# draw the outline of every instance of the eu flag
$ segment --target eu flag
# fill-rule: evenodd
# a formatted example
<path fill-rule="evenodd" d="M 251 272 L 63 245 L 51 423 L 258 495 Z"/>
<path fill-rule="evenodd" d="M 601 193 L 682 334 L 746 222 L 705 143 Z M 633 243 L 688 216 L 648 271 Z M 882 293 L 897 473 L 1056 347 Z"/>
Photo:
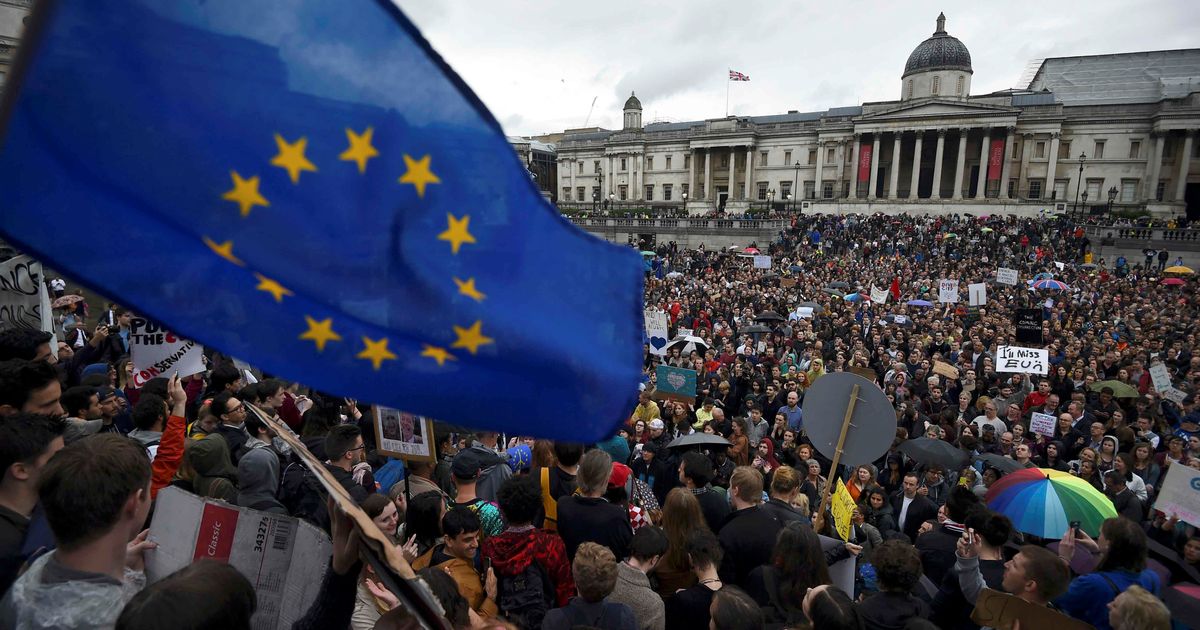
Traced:
<path fill-rule="evenodd" d="M 57 0 L 40 2 L 4 102 L 5 135 L 0 155 L 0 233 L 54 267 L 187 336 L 291 379 L 328 391 L 465 425 L 568 440 L 593 441 L 609 433 L 633 408 L 640 376 L 642 271 L 637 252 L 603 242 L 574 228 L 541 198 L 492 115 L 388 0 Z"/>

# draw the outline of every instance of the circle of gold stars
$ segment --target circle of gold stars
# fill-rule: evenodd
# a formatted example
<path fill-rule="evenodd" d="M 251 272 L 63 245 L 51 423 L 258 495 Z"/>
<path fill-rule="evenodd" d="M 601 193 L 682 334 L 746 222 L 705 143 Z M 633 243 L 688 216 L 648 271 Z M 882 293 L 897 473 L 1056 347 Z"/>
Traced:
<path fill-rule="evenodd" d="M 475 356 L 481 347 L 494 343 L 494 339 L 483 334 L 481 319 L 468 326 L 451 325 L 455 339 L 448 348 L 426 343 L 422 344 L 421 357 L 430 358 L 441 368 L 449 361 L 459 361 L 450 349 L 462 349 Z M 273 137 L 277 153 L 268 163 L 285 171 L 292 185 L 299 185 L 303 173 L 319 173 L 319 168 L 307 156 L 307 136 L 290 141 L 277 132 Z M 221 199 L 236 204 L 241 218 L 249 218 L 256 208 L 270 208 L 271 204 L 259 189 L 263 183 L 259 174 L 244 176 L 236 170 L 230 170 L 232 188 L 222 193 Z M 360 175 L 365 175 L 370 160 L 381 155 L 373 143 L 373 127 L 366 127 L 361 133 L 346 127 L 347 148 L 337 156 L 337 160 L 354 163 Z M 431 155 L 425 154 L 418 158 L 402 154 L 406 170 L 397 180 L 400 185 L 411 185 L 419 199 L 423 199 L 429 186 L 443 183 L 431 168 Z M 447 212 L 445 229 L 435 239 L 448 243 L 451 255 L 457 255 L 464 246 L 477 244 L 476 238 L 470 231 L 470 214 L 458 216 Z M 333 318 L 318 319 L 306 314 L 304 331 L 298 336 L 298 340 L 311 341 L 318 353 L 323 353 L 328 344 L 344 342 L 342 335 L 335 331 Z M 386 361 L 398 360 L 398 356 L 388 348 L 389 340 L 386 336 L 377 339 L 360 334 L 362 348 L 354 357 L 369 362 L 375 371 L 380 370 Z M 268 294 L 275 303 L 281 304 L 295 293 L 278 282 L 257 272 L 252 272 L 258 283 L 254 289 Z M 218 241 L 205 235 L 202 241 L 214 254 L 239 267 L 246 267 L 246 263 L 235 255 L 233 240 Z M 488 296 L 477 287 L 475 278 L 452 277 L 457 293 L 481 304 Z"/>

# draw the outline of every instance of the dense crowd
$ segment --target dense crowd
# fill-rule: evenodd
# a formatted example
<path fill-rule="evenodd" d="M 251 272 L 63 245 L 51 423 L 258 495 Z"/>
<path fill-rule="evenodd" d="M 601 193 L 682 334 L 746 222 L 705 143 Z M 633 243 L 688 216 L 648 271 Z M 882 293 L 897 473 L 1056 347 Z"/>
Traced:
<path fill-rule="evenodd" d="M 135 384 L 128 358 L 129 313 L 110 303 L 95 317 L 81 298 L 59 313 L 64 335 L 53 357 L 48 333 L 0 330 L 0 591 L 0 628 L 131 628 L 247 628 L 257 602 L 250 582 L 226 565 L 203 560 L 147 586 L 143 558 L 156 546 L 145 530 L 157 493 L 169 486 L 252 509 L 304 519 L 330 533 L 334 549 L 318 595 L 296 628 L 410 627 L 414 621 L 372 567 L 361 562 L 354 523 L 328 501 L 315 477 L 250 405 L 294 431 L 403 555 L 400 576 L 430 596 L 453 627 L 575 628 L 978 628 L 969 615 L 986 587 L 1105 628 L 1167 628 L 1163 592 L 1175 583 L 1200 583 L 1200 539 L 1193 525 L 1151 508 L 1168 470 L 1175 465 L 1200 469 L 1200 357 L 1196 350 L 1197 292 L 1189 275 L 1182 286 L 1164 285 L 1157 266 L 1096 258 L 1081 228 L 1065 219 L 820 215 L 798 218 L 763 249 L 773 267 L 759 270 L 736 252 L 662 245 L 647 259 L 646 306 L 667 312 L 671 337 L 688 332 L 704 343 L 669 345 L 664 357 L 645 347 L 645 373 L 638 404 L 611 438 L 588 446 L 437 425 L 435 461 L 400 462 L 379 456 L 367 407 L 247 370 L 210 351 L 205 373 Z M 838 419 L 804 417 L 805 394 L 831 372 L 853 371 L 876 382 L 895 410 L 895 440 L 876 461 L 833 464 L 810 440 L 806 428 Z M 988 488 L 1028 466 L 1055 469 L 1083 479 L 1111 502 L 1118 516 L 1104 521 L 1095 539 L 1079 528 L 1036 537 L 987 505 Z M 995 348 L 1015 344 L 1014 313 L 1021 308 L 1040 308 L 1051 367 L 1045 376 L 996 372 Z M 664 398 L 656 388 L 655 368 L 662 363 L 697 371 L 695 403 Z M 841 539 L 833 514 L 818 507 L 840 479 L 855 504 L 848 540 Z M 938 303 L 938 281 L 987 282 L 987 304 Z M 907 455 L 906 443 L 922 438 L 945 442 L 959 465 Z M 1185 397 L 1176 405 L 1154 389 L 1149 369 L 1161 362 Z M 1056 417 L 1054 435 L 1039 435 L 1029 425 L 1034 412 Z M 1047 292 L 1026 285 L 1036 274 L 1052 274 L 1067 287 Z M 994 282 L 998 266 L 1019 270 L 1015 287 Z M 853 582 L 834 584 L 830 567 L 852 565 Z M 884 305 L 865 299 L 873 288 L 895 289 Z M 672 443 L 703 434 L 703 447 Z"/>

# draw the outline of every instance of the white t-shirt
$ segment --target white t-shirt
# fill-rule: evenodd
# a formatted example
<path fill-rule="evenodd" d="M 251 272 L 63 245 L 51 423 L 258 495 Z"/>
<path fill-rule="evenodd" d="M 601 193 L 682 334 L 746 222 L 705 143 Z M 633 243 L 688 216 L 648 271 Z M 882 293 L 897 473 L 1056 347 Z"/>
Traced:
<path fill-rule="evenodd" d="M 910 498 L 905 496 L 902 500 L 902 506 L 897 523 L 900 530 L 903 531 L 906 520 L 909 507 L 916 497 Z"/>

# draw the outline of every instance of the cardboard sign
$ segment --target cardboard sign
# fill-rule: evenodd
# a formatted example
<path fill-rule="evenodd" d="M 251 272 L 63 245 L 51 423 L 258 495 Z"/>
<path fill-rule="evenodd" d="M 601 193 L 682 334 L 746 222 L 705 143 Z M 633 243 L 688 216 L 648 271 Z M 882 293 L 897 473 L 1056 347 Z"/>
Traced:
<path fill-rule="evenodd" d="M 0 330 L 15 329 L 40 330 L 54 335 L 50 342 L 50 348 L 53 355 L 57 358 L 58 344 L 53 323 L 53 314 L 51 310 L 48 290 L 43 276 L 42 265 L 28 256 L 21 255 L 0 263 Z"/>
<path fill-rule="evenodd" d="M 1048 437 L 1053 437 L 1057 421 L 1054 415 L 1037 412 L 1033 412 L 1031 417 L 1030 426 L 1030 431 Z"/>
<path fill-rule="evenodd" d="M 987 300 L 986 295 L 986 284 L 982 283 L 973 283 L 968 285 L 969 306 L 979 306 L 986 305 Z"/>
<path fill-rule="evenodd" d="M 788 278 L 784 278 L 779 281 L 782 288 L 790 288 L 794 287 L 797 283 L 796 279 Z"/>
<path fill-rule="evenodd" d="M 938 301 L 941 303 L 957 303 L 959 299 L 958 280 L 943 279 L 939 281 L 939 297 Z"/>
<path fill-rule="evenodd" d="M 410 461 L 436 461 L 436 455 L 433 450 L 433 420 L 425 417 L 387 407 L 375 406 L 373 410 L 373 419 L 378 453 Z"/>
<path fill-rule="evenodd" d="M 1067 616 L 1050 608 L 1031 603 L 1009 594 L 985 588 L 980 593 L 971 616 L 972 621 L 980 625 L 998 630 L 1012 630 L 1015 621 L 1020 621 L 1021 629 L 1052 628 L 1056 630 L 1094 630 L 1091 625 Z"/>
<path fill-rule="evenodd" d="M 811 307 L 798 307 L 794 313 L 800 318 L 811 319 L 814 315 L 814 309 Z"/>
<path fill-rule="evenodd" d="M 679 400 L 689 403 L 695 401 L 697 384 L 697 372 L 693 370 L 663 365 L 659 365 L 656 370 L 656 384 L 655 397 L 661 399 Z"/>
<path fill-rule="evenodd" d="M 1163 393 L 1163 397 L 1177 404 L 1182 404 L 1184 399 L 1187 397 L 1187 392 L 1171 387 Z"/>
<path fill-rule="evenodd" d="M 847 593 L 853 593 L 856 571 L 855 557 L 851 556 L 828 566 L 831 583 Z M 846 542 L 819 534 L 822 550 L 826 552 L 834 548 L 843 547 Z"/>
<path fill-rule="evenodd" d="M 1017 285 L 1018 281 L 1018 273 L 1015 269 L 1000 267 L 996 273 L 996 280 L 999 284 L 1003 284 L 1013 286 Z"/>
<path fill-rule="evenodd" d="M 134 366 L 133 377 L 135 386 L 140 387 L 153 378 L 161 376 L 168 377 L 177 373 L 181 377 L 203 372 L 205 368 L 203 360 L 203 347 L 195 342 L 178 336 L 148 319 L 135 317 L 131 319 L 129 337 L 131 359 Z"/>
<path fill-rule="evenodd" d="M 871 301 L 878 304 L 885 304 L 890 294 L 887 290 L 878 289 L 872 286 L 870 291 L 871 297 Z"/>
<path fill-rule="evenodd" d="M 1065 263 L 1058 261 L 1054 261 L 1054 264 L 1059 271 L 1061 271 L 1065 269 Z"/>
<path fill-rule="evenodd" d="M 663 357 L 666 353 L 666 347 L 669 339 L 667 314 L 663 311 L 656 309 L 646 309 L 644 313 L 645 333 L 647 337 L 651 354 Z"/>
<path fill-rule="evenodd" d="M 1034 345 L 1043 345 L 1042 327 L 1043 319 L 1043 310 L 1036 308 L 1030 309 L 1017 309 L 1013 319 L 1016 330 L 1015 338 L 1018 343 Z"/>
<path fill-rule="evenodd" d="M 1200 472 L 1187 466 L 1179 465 L 1172 465 L 1168 469 L 1165 479 L 1162 483 L 1159 495 L 1154 505 L 1154 509 L 1161 511 L 1167 515 L 1175 515 L 1181 520 L 1193 526 L 1200 526 Z"/>
<path fill-rule="evenodd" d="M 958 380 L 960 373 L 958 368 L 948 363 L 940 361 L 934 361 L 932 371 L 936 374 L 942 375 L 952 380 Z"/>
<path fill-rule="evenodd" d="M 1042 375 L 1048 375 L 1048 353 L 1047 349 L 1028 348 L 1013 346 L 998 346 L 995 365 L 996 372 L 1023 373 Z"/>
<path fill-rule="evenodd" d="M 1149 370 L 1152 381 L 1153 387 L 1156 392 L 1165 392 L 1172 389 L 1172 384 L 1170 372 L 1166 365 L 1161 362 L 1152 364 Z"/>
<path fill-rule="evenodd" d="M 772 256 L 757 255 L 753 257 L 753 268 L 758 269 L 770 269 L 772 264 Z"/>
<path fill-rule="evenodd" d="M 252 628 L 289 628 L 304 615 L 317 595 L 332 552 L 332 544 L 327 534 L 301 519 L 234 506 L 221 501 L 203 498 L 170 485 L 159 493 L 149 536 L 158 546 L 154 551 L 145 554 L 147 583 L 154 583 L 202 558 L 212 559 L 229 564 L 240 572 L 255 587 L 257 607 L 251 621 Z"/>
<path fill-rule="evenodd" d="M 852 524 L 852 513 L 856 505 L 843 482 L 839 477 L 835 490 L 831 496 L 830 509 L 833 518 L 835 529 L 842 540 L 848 541 Z"/>

